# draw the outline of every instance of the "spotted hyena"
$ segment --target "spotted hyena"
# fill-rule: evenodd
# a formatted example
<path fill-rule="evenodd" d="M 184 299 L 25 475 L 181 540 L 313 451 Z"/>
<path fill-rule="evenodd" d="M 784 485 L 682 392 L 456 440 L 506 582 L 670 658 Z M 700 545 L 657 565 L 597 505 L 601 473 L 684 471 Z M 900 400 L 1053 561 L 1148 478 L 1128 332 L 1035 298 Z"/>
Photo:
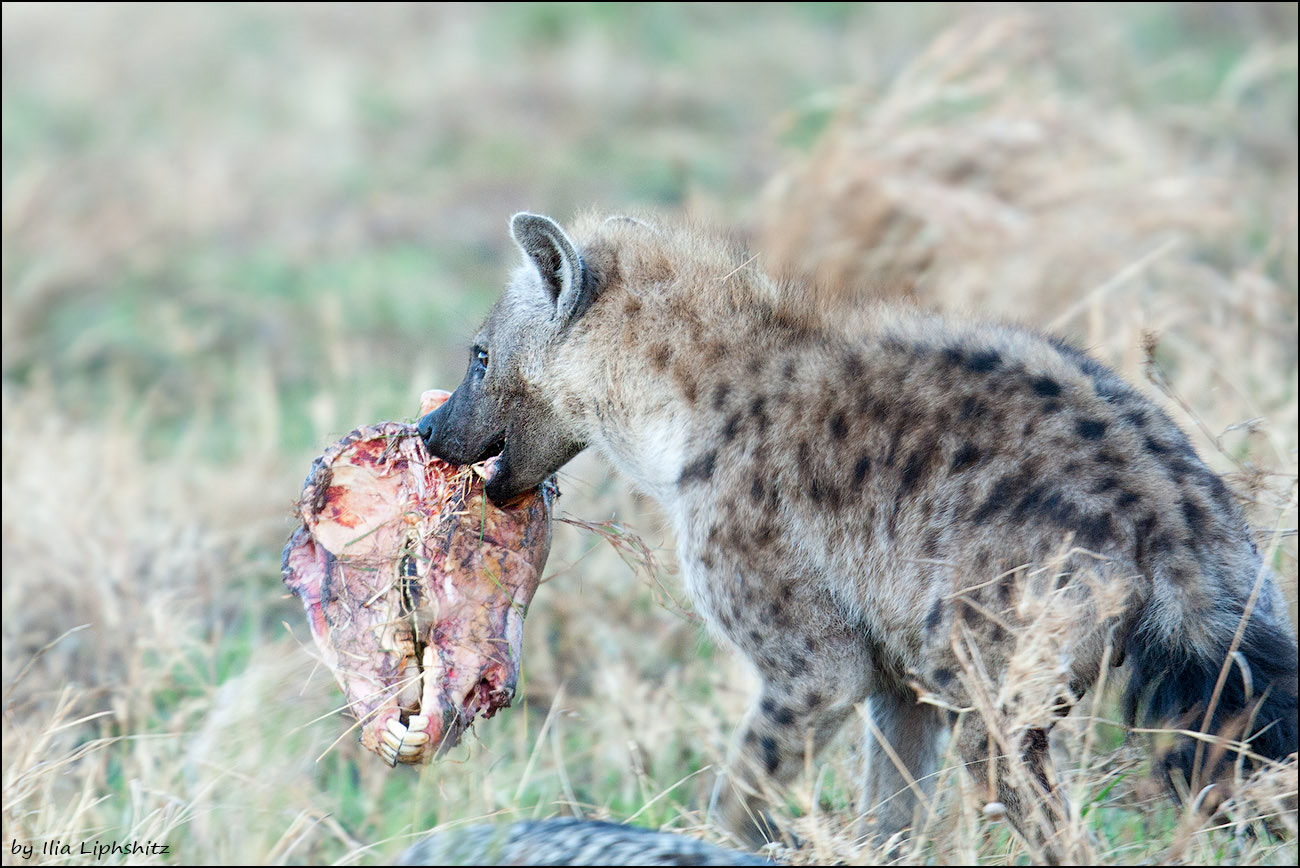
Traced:
<path fill-rule="evenodd" d="M 755 800 L 760 785 L 789 780 L 867 699 L 872 724 L 863 812 L 885 836 L 911 825 L 918 797 L 925 798 L 952 708 L 980 707 L 987 713 L 962 716 L 958 747 L 971 773 L 1025 830 L 1031 806 L 1008 781 L 1012 766 L 1049 793 L 1046 729 L 1098 679 L 1106 660 L 1128 666 L 1127 714 L 1216 731 L 1248 719 L 1255 753 L 1277 759 L 1297 750 L 1296 644 L 1277 586 L 1264 567 L 1234 498 L 1167 415 L 1109 370 L 1069 344 L 1020 328 L 960 321 L 883 307 L 831 316 L 802 301 L 799 288 L 771 281 L 734 249 L 699 232 L 620 218 L 582 220 L 571 235 L 547 217 L 520 213 L 510 223 L 524 260 L 475 339 L 465 379 L 448 402 L 419 423 L 430 452 L 460 464 L 503 452 L 487 494 L 499 504 L 534 487 L 585 448 L 593 447 L 666 510 L 674 525 L 685 584 L 700 614 L 754 664 L 761 680 L 716 807 L 722 823 L 752 844 L 769 834 Z M 1043 664 L 1055 691 L 1046 714 L 1027 721 L 1012 708 L 1018 697 L 985 697 L 973 672 L 1001 681 L 1025 627 L 1053 594 L 1067 601 L 1070 617 L 1054 621 L 1058 658 Z M 1202 718 L 1260 576 L 1255 600 L 1210 720 Z M 1190 739 L 1166 758 L 1190 782 L 1199 758 Z"/>

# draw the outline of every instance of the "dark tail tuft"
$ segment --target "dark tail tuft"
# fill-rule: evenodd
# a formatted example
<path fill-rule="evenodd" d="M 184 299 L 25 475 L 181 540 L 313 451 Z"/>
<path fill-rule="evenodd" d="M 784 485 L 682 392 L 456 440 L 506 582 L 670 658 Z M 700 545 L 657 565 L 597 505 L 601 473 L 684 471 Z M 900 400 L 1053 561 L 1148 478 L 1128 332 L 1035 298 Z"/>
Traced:
<path fill-rule="evenodd" d="M 1257 612 L 1245 629 L 1238 650 L 1249 671 L 1249 685 L 1236 661 L 1232 663 L 1206 732 L 1250 739 L 1252 752 L 1279 761 L 1297 750 L 1297 644 L 1286 628 L 1277 626 Z M 1142 721 L 1158 725 L 1172 723 L 1184 729 L 1200 730 L 1232 637 L 1213 650 L 1188 648 L 1189 642 L 1171 643 L 1168 636 L 1160 634 L 1149 618 L 1142 618 L 1124 647 L 1132 671 L 1124 697 L 1124 711 L 1129 724 Z M 1163 759 L 1166 776 L 1178 769 L 1189 784 L 1195 780 L 1206 782 L 1216 779 L 1220 763 L 1234 761 L 1232 753 L 1214 760 L 1215 753 L 1208 745 L 1202 749 L 1201 769 L 1195 768 L 1197 741 L 1183 738 Z M 1249 734 L 1241 730 L 1253 714 Z"/>

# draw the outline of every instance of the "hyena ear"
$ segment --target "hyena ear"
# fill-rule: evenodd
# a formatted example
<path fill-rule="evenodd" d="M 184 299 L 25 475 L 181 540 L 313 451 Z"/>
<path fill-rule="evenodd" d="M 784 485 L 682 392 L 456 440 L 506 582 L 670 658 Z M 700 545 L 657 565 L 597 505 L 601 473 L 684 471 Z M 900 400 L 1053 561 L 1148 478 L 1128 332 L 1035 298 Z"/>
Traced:
<path fill-rule="evenodd" d="M 595 291 L 594 283 L 576 247 L 561 227 L 548 217 L 520 211 L 512 217 L 510 227 L 513 238 L 541 276 L 543 284 L 555 309 L 554 318 L 562 327 L 578 317 L 594 299 Z"/>

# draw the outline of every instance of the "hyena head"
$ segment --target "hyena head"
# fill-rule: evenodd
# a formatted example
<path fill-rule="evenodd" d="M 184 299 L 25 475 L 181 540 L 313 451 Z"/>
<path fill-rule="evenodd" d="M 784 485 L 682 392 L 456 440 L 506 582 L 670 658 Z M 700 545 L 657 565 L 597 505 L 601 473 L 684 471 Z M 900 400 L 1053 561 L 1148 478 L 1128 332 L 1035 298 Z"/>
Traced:
<path fill-rule="evenodd" d="M 498 467 L 485 488 L 490 500 L 501 505 L 538 485 L 586 447 L 581 433 L 564 424 L 537 386 L 551 353 L 596 298 L 596 281 L 573 242 L 555 222 L 541 215 L 518 213 L 511 219 L 510 230 L 525 259 L 475 337 L 464 379 L 447 402 L 420 420 L 419 432 L 431 454 L 456 465 L 478 462 L 500 453 Z"/>

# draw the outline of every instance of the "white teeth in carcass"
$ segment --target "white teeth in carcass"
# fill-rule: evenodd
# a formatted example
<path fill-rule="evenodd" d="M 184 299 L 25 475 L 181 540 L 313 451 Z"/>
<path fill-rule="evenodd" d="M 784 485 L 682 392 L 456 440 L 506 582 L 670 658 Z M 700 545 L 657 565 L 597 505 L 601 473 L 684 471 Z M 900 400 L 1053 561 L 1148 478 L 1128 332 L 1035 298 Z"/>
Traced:
<path fill-rule="evenodd" d="M 420 730 L 410 729 L 395 718 L 388 718 L 380 734 L 379 753 L 391 766 L 398 762 L 415 764 L 423 759 L 429 739 L 427 732 Z M 412 723 L 418 723 L 426 719 L 418 716 L 411 717 Z"/>

